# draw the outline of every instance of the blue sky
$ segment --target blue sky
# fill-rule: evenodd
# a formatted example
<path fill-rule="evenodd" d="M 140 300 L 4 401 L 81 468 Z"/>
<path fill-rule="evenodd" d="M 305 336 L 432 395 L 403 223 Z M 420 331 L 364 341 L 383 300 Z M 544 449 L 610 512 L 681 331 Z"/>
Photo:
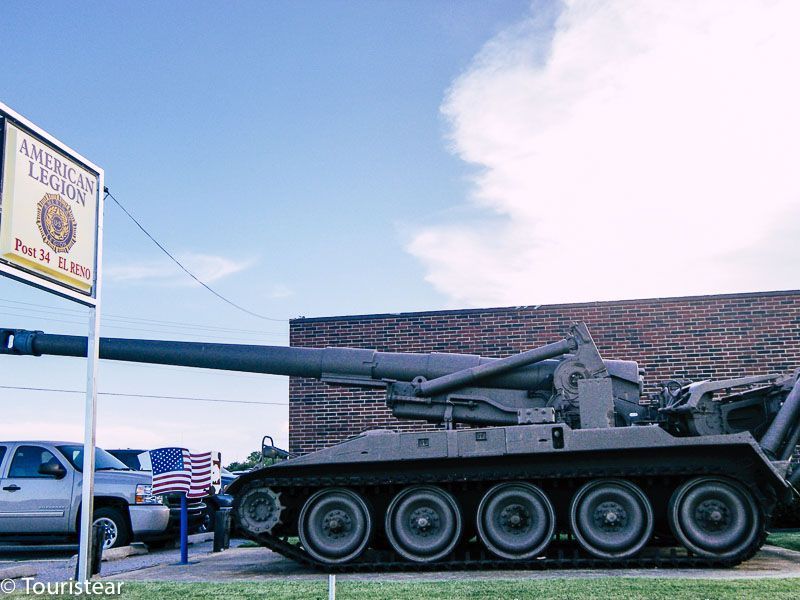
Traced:
<path fill-rule="evenodd" d="M 800 8 L 793 0 L 631 2 L 625 0 L 497 1 L 150 3 L 99 2 L 67 3 L 6 2 L 0 22 L 0 99 L 104 168 L 110 189 L 162 242 L 202 278 L 241 305 L 276 318 L 800 288 L 800 181 L 796 176 L 800 94 L 800 43 L 794 30 Z M 268 432 L 285 444 L 287 384 L 284 378 L 105 363 L 101 366 L 100 391 L 274 402 L 278 405 L 240 405 L 100 397 L 98 443 L 134 447 L 170 444 L 220 448 L 228 459 L 243 457 Z M 106 209 L 104 335 L 287 344 L 288 322 L 257 320 L 230 307 L 186 279 L 111 202 Z M 0 437 L 81 437 L 81 395 L 2 390 L 4 413 Z M 1 325 L 81 333 L 84 309 L 0 279 Z M 2 385 L 83 389 L 85 365 L 76 359 L 1 359 Z"/>
<path fill-rule="evenodd" d="M 241 2 L 226 5 L 210 2 L 169 2 L 5 3 L 0 28 L 4 68 L 0 70 L 0 99 L 104 168 L 108 187 L 164 244 L 225 295 L 257 312 L 277 318 L 440 308 L 447 300 L 423 279 L 423 266 L 402 248 L 410 230 L 464 198 L 468 168 L 449 152 L 439 108 L 446 89 L 488 39 L 529 11 L 527 1 L 460 2 Z M 289 323 L 261 321 L 236 311 L 186 280 L 110 201 L 106 207 L 104 311 L 107 315 L 187 323 L 225 330 L 170 327 L 160 323 L 104 319 L 102 335 L 286 344 Z M 275 433 L 286 444 L 286 406 L 245 406 L 100 397 L 98 440 L 103 445 L 216 444 L 232 459 L 256 447 L 264 433 Z M 102 363 L 99 390 L 286 402 L 286 379 Z M 2 390 L 5 417 L 0 425 L 0 439 L 32 436 L 80 438 L 82 396 Z M 82 308 L 0 279 L 2 325 L 71 333 L 84 331 Z M 75 359 L 4 359 L 0 363 L 5 385 L 82 389 L 84 365 Z"/>

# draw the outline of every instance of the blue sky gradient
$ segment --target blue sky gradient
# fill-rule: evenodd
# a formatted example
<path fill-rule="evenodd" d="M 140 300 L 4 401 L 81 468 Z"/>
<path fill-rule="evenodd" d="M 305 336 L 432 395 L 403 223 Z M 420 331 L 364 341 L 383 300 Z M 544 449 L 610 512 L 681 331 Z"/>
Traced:
<path fill-rule="evenodd" d="M 453 210 L 466 195 L 471 169 L 450 153 L 439 108 L 447 90 L 485 41 L 530 11 L 527 1 L 447 2 L 169 2 L 4 3 L 0 27 L 0 99 L 104 168 L 108 187 L 154 235 L 224 294 L 257 312 L 279 318 L 443 308 L 447 299 L 423 280 L 423 266 L 403 249 L 416 227 Z M 106 209 L 104 311 L 107 315 L 188 323 L 244 331 L 206 330 L 104 319 L 102 335 L 286 344 L 288 324 L 256 320 L 231 308 L 186 279 L 109 200 Z M 257 446 L 262 433 L 276 433 L 286 443 L 286 407 L 252 407 L 100 397 L 99 443 L 128 446 L 171 443 L 216 444 L 232 459 Z M 101 365 L 100 390 L 286 402 L 285 379 L 106 364 Z M 5 416 L 0 426 L 0 438 L 31 436 L 79 438 L 81 396 L 0 390 Z M 82 308 L 6 280 L 0 280 L 2 325 L 69 333 L 84 332 Z M 3 359 L 0 363 L 0 378 L 7 385 L 82 389 L 84 366 L 77 359 Z M 196 255 L 225 259 L 222 266 Z"/>

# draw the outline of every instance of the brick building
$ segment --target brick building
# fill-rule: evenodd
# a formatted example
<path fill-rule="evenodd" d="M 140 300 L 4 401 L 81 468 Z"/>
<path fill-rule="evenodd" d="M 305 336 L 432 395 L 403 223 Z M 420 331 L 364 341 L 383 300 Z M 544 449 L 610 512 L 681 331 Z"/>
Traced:
<path fill-rule="evenodd" d="M 585 320 L 603 357 L 636 360 L 646 371 L 647 394 L 656 382 L 672 378 L 704 379 L 790 371 L 800 366 L 800 291 L 789 291 L 499 308 L 297 319 L 290 323 L 290 345 L 313 347 L 348 346 L 390 351 L 473 353 L 498 358 L 562 338 L 571 322 Z M 385 405 L 382 392 L 328 385 L 310 379 L 290 378 L 289 440 L 291 452 L 306 453 L 340 441 L 369 428 L 416 429 L 430 425 L 394 419 Z"/>

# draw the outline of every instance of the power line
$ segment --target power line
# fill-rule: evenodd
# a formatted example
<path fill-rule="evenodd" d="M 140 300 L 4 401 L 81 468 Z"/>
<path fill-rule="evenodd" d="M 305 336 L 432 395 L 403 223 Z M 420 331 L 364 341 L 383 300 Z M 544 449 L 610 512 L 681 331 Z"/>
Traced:
<path fill-rule="evenodd" d="M 279 319 L 262 315 L 249 310 L 237 304 L 216 291 L 192 273 L 143 227 L 139 222 L 106 188 L 105 191 L 107 199 L 109 196 L 117 205 L 137 226 L 145 235 L 189 276 L 194 280 L 220 299 L 241 311 L 258 318 L 269 321 L 278 322 L 287 322 L 289 319 Z"/>
<path fill-rule="evenodd" d="M 159 329 L 151 329 L 115 324 L 102 324 L 103 329 L 112 329 L 137 332 L 142 333 L 154 333 L 162 335 L 175 335 L 180 333 L 181 337 L 190 337 L 197 338 L 202 342 L 211 339 L 220 340 L 229 343 L 237 342 L 249 345 L 263 345 L 264 342 L 271 341 L 280 341 L 285 339 L 283 336 L 275 337 L 264 336 L 256 339 L 244 338 L 237 338 L 234 336 L 220 336 L 203 333 L 189 332 Z M 19 313 L 7 312 L 6 314 L 40 320 L 79 325 L 85 324 L 79 321 L 70 321 L 40 316 L 27 315 Z"/>
<path fill-rule="evenodd" d="M 276 331 L 269 331 L 250 329 L 243 329 L 222 327 L 184 322 L 143 318 L 104 312 L 102 316 L 103 321 L 111 320 L 135 322 L 172 326 L 182 328 L 188 328 L 205 330 L 254 334 L 255 335 L 276 334 Z M 85 314 L 86 310 L 62 307 L 55 307 L 49 305 L 18 301 L 0 298 L 0 302 L 19 305 L 34 307 L 48 311 L 57 310 L 60 312 L 71 312 L 81 316 Z M 45 312 L 38 309 L 37 312 Z"/>
<path fill-rule="evenodd" d="M 154 395 L 111 392 L 97 392 L 100 396 L 123 397 L 154 399 L 179 400 L 185 401 L 210 402 L 233 404 L 271 405 L 280 406 L 288 406 L 290 403 L 278 402 L 252 401 L 195 397 Z M 58 393 L 85 394 L 86 392 L 82 390 L 76 390 L 32 387 L 0 385 L 1 389 Z"/>
<path fill-rule="evenodd" d="M 157 329 L 150 329 L 121 324 L 105 323 L 101 325 L 105 329 L 115 329 L 147 333 L 156 333 L 164 335 L 171 335 L 179 334 L 186 336 L 198 338 L 202 341 L 210 339 L 214 339 L 227 341 L 236 340 L 252 345 L 256 342 L 282 340 L 286 338 L 280 334 L 261 334 L 257 339 L 241 338 L 234 336 L 224 336 L 212 335 L 207 333 L 189 332 L 179 330 Z M 86 325 L 81 321 L 68 320 L 38 315 L 27 314 L 23 312 L 14 312 L 22 310 L 12 306 L 13 310 L 6 310 L 4 314 L 29 318 L 34 318 L 39 320 L 78 325 Z"/>

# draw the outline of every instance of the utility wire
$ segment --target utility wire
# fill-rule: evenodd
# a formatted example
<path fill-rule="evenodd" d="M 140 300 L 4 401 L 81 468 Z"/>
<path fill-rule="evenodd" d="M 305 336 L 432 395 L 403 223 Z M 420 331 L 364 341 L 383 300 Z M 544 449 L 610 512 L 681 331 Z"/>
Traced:
<path fill-rule="evenodd" d="M 183 329 L 189 328 L 212 331 L 231 332 L 251 334 L 260 336 L 267 335 L 274 335 L 281 332 L 263 330 L 230 328 L 176 321 L 152 319 L 108 313 L 103 311 L 103 321 L 120 321 L 161 325 L 171 327 Z M 62 307 L 57 308 L 50 305 L 18 301 L 2 298 L 0 298 L 0 303 L 4 303 L 37 308 L 26 309 L 11 307 L 20 310 L 31 310 L 37 312 L 45 312 L 50 313 L 54 310 L 67 313 L 74 313 L 74 316 L 84 316 L 86 312 L 85 310 Z"/>
<path fill-rule="evenodd" d="M 226 336 L 212 335 L 207 333 L 191 332 L 178 330 L 158 329 L 151 329 L 122 324 L 106 323 L 101 326 L 105 329 L 110 329 L 139 332 L 140 333 L 156 333 L 162 335 L 175 335 L 179 334 L 183 337 L 187 337 L 199 338 L 200 341 L 207 341 L 210 339 L 220 340 L 229 344 L 233 340 L 250 345 L 262 345 L 266 341 L 281 341 L 286 338 L 277 334 L 267 335 L 260 336 L 256 339 L 243 338 L 235 336 Z M 47 321 L 77 325 L 86 324 L 80 321 L 58 319 L 47 316 L 34 315 L 6 310 L 4 314 Z"/>
<path fill-rule="evenodd" d="M 288 338 L 286 333 L 275 331 L 264 331 L 202 326 L 188 323 L 174 323 L 146 319 L 126 318 L 119 318 L 103 315 L 103 329 L 123 330 L 144 333 L 154 333 L 173 337 L 177 336 L 194 338 L 201 341 L 220 340 L 226 343 L 240 343 L 254 345 L 285 343 Z M 66 313 L 57 318 L 52 317 L 54 310 L 62 310 L 45 306 L 4 300 L 0 297 L 0 313 L 4 315 L 15 316 L 68 324 L 85 325 L 85 321 L 81 319 L 82 315 Z M 43 306 L 43 308 L 30 308 L 26 306 Z"/>
<path fill-rule="evenodd" d="M 288 406 L 290 403 L 223 399 L 194 397 L 176 396 L 168 396 L 126 393 L 110 392 L 98 392 L 98 396 L 124 397 L 154 399 L 178 400 L 202 402 L 211 402 L 233 404 L 269 405 L 282 406 Z M 80 390 L 61 389 L 17 386 L 0 385 L 0 389 L 8 389 L 13 390 L 79 394 L 84 394 L 87 392 Z"/>
<path fill-rule="evenodd" d="M 275 322 L 288 322 L 288 319 L 279 319 L 262 315 L 249 310 L 237 304 L 213 289 L 190 271 L 143 227 L 139 221 L 112 195 L 107 187 L 105 189 L 106 198 L 110 197 L 117 205 L 137 226 L 144 234 L 190 277 L 220 299 L 235 308 L 252 316 L 265 320 Z"/>

